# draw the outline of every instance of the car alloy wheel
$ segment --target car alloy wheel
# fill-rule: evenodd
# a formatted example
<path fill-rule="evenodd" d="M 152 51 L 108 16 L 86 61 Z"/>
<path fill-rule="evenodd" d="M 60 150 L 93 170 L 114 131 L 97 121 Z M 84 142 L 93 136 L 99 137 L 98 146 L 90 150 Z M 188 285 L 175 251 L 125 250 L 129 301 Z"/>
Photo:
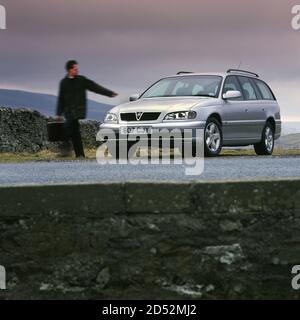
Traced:
<path fill-rule="evenodd" d="M 273 149 L 274 139 L 272 129 L 268 126 L 266 126 L 265 131 L 265 144 L 266 150 L 270 153 L 271 153 Z"/>
<path fill-rule="evenodd" d="M 268 121 L 265 125 L 262 132 L 262 138 L 260 142 L 255 144 L 254 143 L 254 148 L 257 155 L 271 155 L 273 151 L 274 145 L 274 129 L 272 124 Z"/>
<path fill-rule="evenodd" d="M 216 123 L 212 122 L 211 122 L 206 126 L 205 135 L 205 142 L 208 149 L 212 152 L 217 152 L 218 148 L 219 149 L 221 141 L 221 138 L 220 131 Z"/>
<path fill-rule="evenodd" d="M 223 144 L 223 136 L 222 129 L 221 125 L 218 120 L 212 117 L 207 120 L 207 122 L 204 131 L 204 152 L 205 156 L 210 157 L 212 157 L 217 156 L 220 152 L 222 148 Z"/>

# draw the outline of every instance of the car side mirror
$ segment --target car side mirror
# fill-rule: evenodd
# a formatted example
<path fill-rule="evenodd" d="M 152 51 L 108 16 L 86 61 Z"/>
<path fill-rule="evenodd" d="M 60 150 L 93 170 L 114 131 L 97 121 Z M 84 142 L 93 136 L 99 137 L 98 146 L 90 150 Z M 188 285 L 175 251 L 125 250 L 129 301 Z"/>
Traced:
<path fill-rule="evenodd" d="M 129 100 L 130 102 L 135 101 L 139 99 L 139 94 L 134 94 L 130 96 Z"/>
<path fill-rule="evenodd" d="M 236 90 L 228 90 L 227 92 L 223 94 L 223 99 L 227 100 L 226 99 L 238 98 L 242 96 L 240 91 Z"/>

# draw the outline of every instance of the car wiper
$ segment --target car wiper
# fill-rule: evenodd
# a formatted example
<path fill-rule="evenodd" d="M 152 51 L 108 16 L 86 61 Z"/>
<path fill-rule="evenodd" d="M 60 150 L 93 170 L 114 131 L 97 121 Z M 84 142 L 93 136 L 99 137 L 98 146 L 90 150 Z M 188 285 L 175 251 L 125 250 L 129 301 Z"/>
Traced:
<path fill-rule="evenodd" d="M 146 98 L 153 98 L 166 97 L 177 97 L 174 95 L 163 95 L 159 96 L 153 96 L 143 97 Z"/>
<path fill-rule="evenodd" d="M 196 97 L 201 96 L 215 98 L 217 97 L 206 94 L 200 94 L 198 95 L 169 95 L 155 96 L 143 97 L 146 98 L 152 98 L 167 97 Z M 141 98 L 143 98 L 142 96 Z"/>
<path fill-rule="evenodd" d="M 140 98 L 154 98 L 165 97 L 163 96 L 151 96 L 143 97 L 143 96 Z"/>
<path fill-rule="evenodd" d="M 201 96 L 206 97 L 215 98 L 217 97 L 207 94 L 198 94 L 193 96 Z"/>

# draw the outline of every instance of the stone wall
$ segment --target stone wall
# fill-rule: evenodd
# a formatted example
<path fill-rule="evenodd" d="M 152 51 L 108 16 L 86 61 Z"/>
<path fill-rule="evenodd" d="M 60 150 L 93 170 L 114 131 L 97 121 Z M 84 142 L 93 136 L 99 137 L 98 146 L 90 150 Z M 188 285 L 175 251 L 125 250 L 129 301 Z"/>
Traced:
<path fill-rule="evenodd" d="M 47 140 L 47 121 L 52 120 L 42 115 L 38 112 L 27 109 L 22 109 L 0 108 L 0 152 L 37 152 L 46 149 L 55 149 L 60 145 L 57 143 L 49 143 Z M 98 144 L 96 140 L 96 134 L 98 131 L 100 122 L 94 121 L 81 121 L 82 135 L 85 147 L 96 147 Z"/>
<path fill-rule="evenodd" d="M 300 298 L 300 293 L 291 287 L 292 276 L 291 271 L 293 265 L 300 264 L 300 180 L 292 180 L 200 183 L 116 183 L 110 184 L 0 187 L 0 262 L 7 270 L 7 291 L 0 291 L 0 299 L 30 298 L 137 299 L 203 298 L 208 299 Z"/>

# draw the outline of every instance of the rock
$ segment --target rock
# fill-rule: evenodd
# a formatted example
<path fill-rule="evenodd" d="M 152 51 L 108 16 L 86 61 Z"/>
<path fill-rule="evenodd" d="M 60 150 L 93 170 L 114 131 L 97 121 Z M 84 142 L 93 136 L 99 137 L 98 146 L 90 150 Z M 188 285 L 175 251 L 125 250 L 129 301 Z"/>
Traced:
<path fill-rule="evenodd" d="M 97 285 L 99 288 L 103 289 L 108 283 L 110 279 L 110 272 L 108 267 L 107 267 L 103 269 L 102 269 L 99 273 L 96 279 Z"/>
<path fill-rule="evenodd" d="M 211 284 L 210 284 L 206 286 L 205 291 L 207 292 L 211 292 L 215 290 L 215 286 Z"/>
<path fill-rule="evenodd" d="M 197 285 L 199 284 L 194 285 L 192 284 L 176 285 L 172 284 L 165 287 L 164 288 L 166 289 L 177 293 L 180 295 L 186 296 L 192 298 L 196 298 L 200 299 L 203 295 L 203 285 Z"/>
<path fill-rule="evenodd" d="M 243 227 L 240 221 L 231 221 L 225 220 L 220 223 L 220 226 L 223 231 L 231 232 L 234 231 L 238 231 L 242 229 Z"/>
<path fill-rule="evenodd" d="M 156 255 L 157 253 L 157 249 L 155 248 L 151 248 L 150 251 L 151 254 Z"/>
<path fill-rule="evenodd" d="M 39 290 L 42 291 L 48 291 L 54 289 L 51 287 L 54 287 L 50 284 L 46 283 L 42 283 L 40 286 Z"/>
<path fill-rule="evenodd" d="M 204 251 L 207 255 L 211 256 L 216 260 L 217 260 L 222 264 L 230 265 L 244 258 L 244 255 L 241 246 L 238 244 L 235 244 L 231 245 L 211 246 L 205 247 Z"/>

